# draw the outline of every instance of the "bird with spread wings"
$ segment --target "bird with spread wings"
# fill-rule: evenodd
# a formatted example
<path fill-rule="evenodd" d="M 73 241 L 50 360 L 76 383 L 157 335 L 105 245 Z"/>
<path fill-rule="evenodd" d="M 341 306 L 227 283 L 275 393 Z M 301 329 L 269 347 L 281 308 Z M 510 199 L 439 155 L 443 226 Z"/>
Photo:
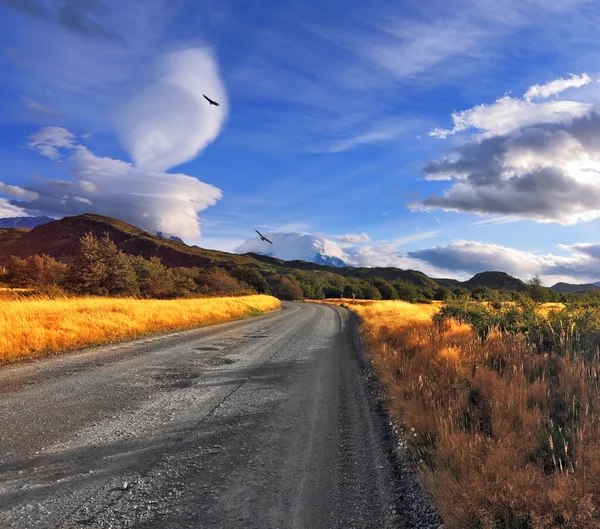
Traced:
<path fill-rule="evenodd" d="M 203 96 L 209 103 L 211 105 L 219 106 L 219 103 L 211 99 L 205 95 L 203 93 Z"/>
<path fill-rule="evenodd" d="M 258 234 L 263 242 L 264 241 L 265 241 L 269 243 L 273 244 L 272 241 L 271 241 L 268 239 L 257 230 L 255 228 L 255 230 Z"/>

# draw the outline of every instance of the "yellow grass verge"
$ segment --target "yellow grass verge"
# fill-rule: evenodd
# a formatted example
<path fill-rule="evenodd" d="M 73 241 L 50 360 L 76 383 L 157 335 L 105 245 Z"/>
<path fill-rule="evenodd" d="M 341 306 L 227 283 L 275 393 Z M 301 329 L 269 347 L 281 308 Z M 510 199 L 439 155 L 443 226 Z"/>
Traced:
<path fill-rule="evenodd" d="M 280 308 L 281 302 L 274 297 L 262 295 L 198 299 L 150 300 L 88 297 L 84 298 L 0 300 L 0 362 L 9 362 L 28 357 L 60 352 L 66 350 L 148 334 L 213 324 L 254 315 Z"/>
<path fill-rule="evenodd" d="M 361 319 L 361 331 L 367 340 L 370 359 L 385 389 L 388 409 L 398 424 L 402 426 L 421 465 L 422 475 L 449 529 L 597 529 L 600 525 L 600 417 L 597 411 L 600 404 L 600 354 L 591 350 L 587 358 L 576 355 L 541 354 L 521 336 L 493 331 L 483 343 L 470 326 L 448 321 L 437 327 L 430 319 L 439 306 L 388 302 L 346 303 Z"/>

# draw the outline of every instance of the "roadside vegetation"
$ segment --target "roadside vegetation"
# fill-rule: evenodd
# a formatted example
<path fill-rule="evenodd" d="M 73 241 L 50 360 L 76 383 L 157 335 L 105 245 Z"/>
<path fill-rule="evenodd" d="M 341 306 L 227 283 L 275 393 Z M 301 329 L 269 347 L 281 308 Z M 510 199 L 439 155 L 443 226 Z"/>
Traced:
<path fill-rule="evenodd" d="M 279 308 L 282 303 L 274 297 L 262 295 L 251 296 L 169 300 L 85 297 L 79 298 L 45 299 L 38 297 L 24 297 L 0 300 L 0 363 L 9 362 L 29 357 L 61 352 L 65 350 L 130 338 L 146 334 L 203 326 L 256 315 Z"/>
<path fill-rule="evenodd" d="M 388 408 L 408 440 L 425 482 L 450 529 L 544 529 L 548 528 L 589 529 L 600 527 L 600 296 L 586 294 L 567 304 L 541 304 L 527 297 L 511 302 L 486 302 L 465 298 L 441 304 L 412 304 L 394 301 L 345 303 L 359 315 L 373 364 L 385 388 Z"/>

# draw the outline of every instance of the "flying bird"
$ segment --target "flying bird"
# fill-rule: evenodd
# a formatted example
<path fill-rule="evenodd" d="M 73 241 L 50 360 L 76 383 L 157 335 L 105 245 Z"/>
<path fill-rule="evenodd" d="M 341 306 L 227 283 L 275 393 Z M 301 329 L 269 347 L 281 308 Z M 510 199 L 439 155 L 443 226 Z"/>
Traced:
<path fill-rule="evenodd" d="M 263 242 L 264 241 L 271 243 L 272 244 L 273 244 L 272 241 L 271 241 L 264 236 L 257 230 L 255 228 L 255 230 L 258 234 Z"/>
<path fill-rule="evenodd" d="M 219 103 L 215 102 L 217 101 L 212 100 L 205 95 L 203 93 L 203 96 L 209 103 L 211 105 L 219 106 Z"/>

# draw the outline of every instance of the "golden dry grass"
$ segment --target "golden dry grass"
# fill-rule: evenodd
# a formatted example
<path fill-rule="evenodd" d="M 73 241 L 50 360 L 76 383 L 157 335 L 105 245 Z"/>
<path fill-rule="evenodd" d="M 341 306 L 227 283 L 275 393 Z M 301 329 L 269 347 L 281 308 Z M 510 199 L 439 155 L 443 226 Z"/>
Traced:
<path fill-rule="evenodd" d="M 520 335 L 510 335 L 493 331 L 483 344 L 468 325 L 448 321 L 438 327 L 430 320 L 438 306 L 389 301 L 348 304 L 361 318 L 361 330 L 367 341 L 374 367 L 385 388 L 388 407 L 398 424 L 402 426 L 420 463 L 423 478 L 450 529 L 548 529 L 556 527 L 571 529 L 590 529 L 600 527 L 600 361 L 597 352 L 583 358 L 578 355 L 541 354 Z"/>
<path fill-rule="evenodd" d="M 29 298 L 0 300 L 0 362 L 7 362 L 38 355 L 55 353 L 71 349 L 129 338 L 144 334 L 189 328 L 218 323 L 245 317 L 280 308 L 281 302 L 274 297 L 262 295 L 198 299 L 152 300 L 95 297 L 55 299 Z"/>

